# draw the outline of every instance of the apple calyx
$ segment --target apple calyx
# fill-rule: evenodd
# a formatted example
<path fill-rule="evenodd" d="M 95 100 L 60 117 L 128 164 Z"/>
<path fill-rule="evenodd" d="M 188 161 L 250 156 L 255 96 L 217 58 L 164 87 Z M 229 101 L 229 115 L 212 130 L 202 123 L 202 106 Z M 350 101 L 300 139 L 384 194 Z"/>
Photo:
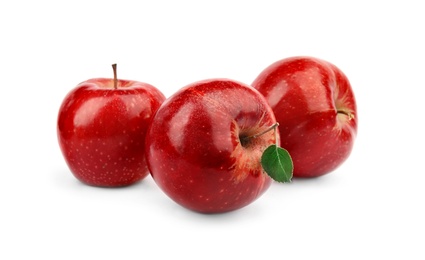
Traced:
<path fill-rule="evenodd" d="M 118 82 L 117 75 L 117 64 L 112 64 L 113 72 L 114 75 L 113 84 L 114 89 L 117 89 Z"/>
<path fill-rule="evenodd" d="M 291 157 L 289 153 L 286 149 L 281 148 L 278 144 L 278 140 L 276 128 L 280 125 L 277 121 L 276 123 L 259 133 L 250 136 L 240 137 L 240 139 L 242 146 L 246 146 L 249 142 L 250 139 L 259 137 L 273 130 L 275 135 L 275 143 L 266 148 L 263 153 L 261 157 L 261 164 L 264 171 L 275 181 L 284 183 L 285 182 L 291 182 L 293 175 L 293 162 Z"/>

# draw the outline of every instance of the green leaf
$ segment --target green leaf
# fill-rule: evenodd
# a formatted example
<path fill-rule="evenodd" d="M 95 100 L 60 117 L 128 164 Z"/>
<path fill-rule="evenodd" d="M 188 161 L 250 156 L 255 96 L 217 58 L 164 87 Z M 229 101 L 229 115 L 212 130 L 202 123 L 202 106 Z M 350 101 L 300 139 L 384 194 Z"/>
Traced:
<path fill-rule="evenodd" d="M 268 175 L 274 180 L 278 182 L 290 182 L 292 178 L 293 174 L 293 163 L 290 155 L 288 151 L 276 145 L 270 145 L 263 153 L 261 159 L 261 163 L 263 168 Z"/>

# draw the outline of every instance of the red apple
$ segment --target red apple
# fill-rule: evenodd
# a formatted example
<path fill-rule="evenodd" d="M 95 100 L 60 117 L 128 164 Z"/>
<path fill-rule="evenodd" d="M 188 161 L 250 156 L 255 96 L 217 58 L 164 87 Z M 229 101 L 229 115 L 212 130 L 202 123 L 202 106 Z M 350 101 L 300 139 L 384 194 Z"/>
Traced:
<path fill-rule="evenodd" d="M 254 201 L 268 189 L 272 180 L 263 170 L 260 162 L 262 154 L 267 147 L 278 142 L 278 133 L 269 132 L 265 131 L 275 124 L 276 120 L 271 109 L 262 95 L 250 86 L 232 80 L 222 79 L 212 79 L 193 83 L 183 88 L 165 101 L 158 110 L 148 131 L 146 141 L 146 156 L 151 175 L 160 188 L 173 200 L 182 206 L 197 212 L 208 213 L 219 213 L 235 210 L 243 207 Z M 267 132 L 257 136 L 256 134 Z"/>
<path fill-rule="evenodd" d="M 134 81 L 116 79 L 116 67 L 114 66 L 114 79 L 106 78 L 98 78 L 90 79 L 81 83 L 68 93 L 59 110 L 57 125 L 58 141 L 65 160 L 71 171 L 81 182 L 94 186 L 114 187 L 131 185 L 147 176 L 148 172 L 145 157 L 144 141 L 147 129 L 156 111 L 165 99 L 164 95 L 157 89 L 150 84 Z"/>
<path fill-rule="evenodd" d="M 352 150 L 357 131 L 357 116 L 355 96 L 346 75 L 334 65 L 326 61 L 311 57 L 290 57 L 276 62 L 262 71 L 251 85 L 262 93 L 274 111 L 279 127 L 282 147 L 289 151 L 293 160 L 294 168 L 293 177 L 314 177 L 323 175 L 334 170 L 348 158 Z"/>

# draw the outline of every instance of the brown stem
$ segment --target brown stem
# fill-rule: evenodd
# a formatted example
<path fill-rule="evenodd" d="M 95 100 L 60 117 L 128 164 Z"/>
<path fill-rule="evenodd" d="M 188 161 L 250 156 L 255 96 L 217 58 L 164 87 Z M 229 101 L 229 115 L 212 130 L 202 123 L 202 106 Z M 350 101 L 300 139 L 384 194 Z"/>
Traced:
<path fill-rule="evenodd" d="M 279 125 L 279 123 L 278 122 L 274 123 L 274 124 L 263 131 L 259 133 L 249 136 L 244 136 L 240 138 L 242 143 L 243 144 L 247 144 L 250 138 L 256 138 L 265 134 L 271 131 L 276 129 Z M 276 142 L 277 144 L 277 135 L 275 130 L 275 134 Z"/>
<path fill-rule="evenodd" d="M 280 123 L 276 122 L 277 125 L 274 127 L 274 131 L 275 141 L 275 145 L 278 146 L 279 146 L 278 141 L 278 134 L 276 130 L 276 127 L 280 125 L 278 124 Z"/>
<path fill-rule="evenodd" d="M 354 119 L 354 114 L 351 113 L 344 110 L 337 110 L 338 115 L 339 114 L 343 114 L 347 116 L 348 116 L 349 120 Z"/>
<path fill-rule="evenodd" d="M 113 85 L 114 89 L 117 89 L 117 82 L 118 84 L 117 75 L 117 64 L 112 64 L 113 71 L 114 75 L 114 80 Z"/>

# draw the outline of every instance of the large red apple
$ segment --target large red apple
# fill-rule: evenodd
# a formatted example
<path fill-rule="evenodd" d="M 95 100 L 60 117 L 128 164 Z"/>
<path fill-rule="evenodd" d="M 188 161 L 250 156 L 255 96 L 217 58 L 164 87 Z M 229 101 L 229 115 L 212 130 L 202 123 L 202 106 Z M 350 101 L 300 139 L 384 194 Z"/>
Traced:
<path fill-rule="evenodd" d="M 125 186 L 135 183 L 148 175 L 148 171 L 145 158 L 144 142 L 147 130 L 157 109 L 165 99 L 164 95 L 157 89 L 150 84 L 134 81 L 117 79 L 115 66 L 114 68 L 115 79 L 105 78 L 98 78 L 90 79 L 81 83 L 68 93 L 59 110 L 57 125 L 58 141 L 65 160 L 74 176 L 84 183 L 94 186 L 112 187 Z"/>
<path fill-rule="evenodd" d="M 203 213 L 217 213 L 229 211 L 241 208 L 253 202 L 269 188 L 272 180 L 263 170 L 260 162 L 262 154 L 267 147 L 278 142 L 278 134 L 267 130 L 276 123 L 273 112 L 262 95 L 256 90 L 251 87 L 236 81 L 224 79 L 212 79 L 193 83 L 183 88 L 165 101 L 158 110 L 148 131 L 146 141 L 146 156 L 151 175 L 160 188 L 173 200 L 186 208 Z"/>
<path fill-rule="evenodd" d="M 357 116 L 355 96 L 346 75 L 334 65 L 326 61 L 312 57 L 290 57 L 276 62 L 263 70 L 251 85 L 262 93 L 272 108 L 278 121 L 282 147 L 288 150 L 291 155 L 294 165 L 293 177 L 316 177 L 333 171 L 350 156 L 357 132 Z"/>

